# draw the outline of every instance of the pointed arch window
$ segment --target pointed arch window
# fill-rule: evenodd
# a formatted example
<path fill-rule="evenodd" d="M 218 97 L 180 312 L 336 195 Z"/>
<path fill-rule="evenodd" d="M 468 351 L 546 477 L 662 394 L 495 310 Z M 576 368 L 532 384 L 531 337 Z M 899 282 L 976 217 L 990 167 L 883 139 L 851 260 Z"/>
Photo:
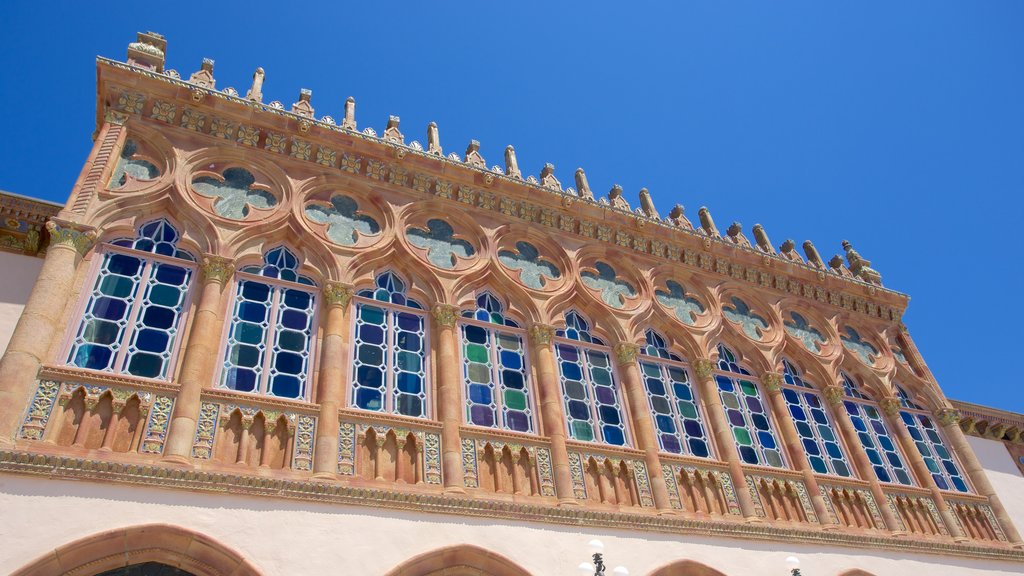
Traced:
<path fill-rule="evenodd" d="M 854 379 L 843 371 L 841 376 L 846 397 L 854 400 L 844 400 L 844 406 L 850 417 L 862 446 L 879 481 L 887 483 L 895 483 L 912 486 L 914 482 L 900 450 L 893 439 L 879 409 L 863 391 Z"/>
<path fill-rule="evenodd" d="M 524 349 L 525 333 L 516 322 L 506 316 L 501 302 L 494 295 L 484 292 L 477 297 L 475 308 L 462 312 L 461 331 L 463 340 L 462 359 L 466 405 L 466 421 L 473 425 L 530 433 L 535 431 L 533 402 Z"/>
<path fill-rule="evenodd" d="M 177 247 L 179 232 L 164 218 L 140 225 L 135 238 L 119 238 L 101 247 L 101 258 L 81 315 L 82 319 L 73 337 L 66 359 L 68 364 L 83 368 L 160 379 L 169 378 L 190 284 L 195 271 L 195 256 Z"/>
<path fill-rule="evenodd" d="M 603 341 L 591 334 L 589 323 L 574 310 L 565 314 L 565 329 L 557 331 L 555 345 L 569 437 L 576 440 L 622 446 L 628 445 L 627 427 L 619 389 L 612 370 L 608 348 Z"/>
<path fill-rule="evenodd" d="M 819 395 L 810 384 L 805 381 L 801 372 L 789 360 L 783 359 L 784 384 L 782 388 L 782 394 L 812 469 L 819 474 L 830 474 L 843 477 L 853 476 L 846 456 L 829 417 L 827 410 Z"/>
<path fill-rule="evenodd" d="M 376 277 L 374 287 L 358 291 L 354 299 L 355 311 L 351 405 L 360 409 L 423 418 L 429 415 L 426 389 L 427 349 L 424 308 L 420 303 L 406 296 L 406 283 L 392 272 L 386 272 Z"/>
<path fill-rule="evenodd" d="M 783 468 L 786 464 L 772 424 L 769 411 L 765 404 L 757 383 L 751 376 L 750 372 L 736 362 L 735 354 L 723 345 L 719 344 L 717 348 L 718 354 L 718 362 L 715 379 L 731 431 L 741 459 L 744 463 Z"/>
<path fill-rule="evenodd" d="M 314 281 L 298 273 L 299 261 L 294 253 L 282 246 L 266 251 L 263 264 L 243 267 L 236 274 L 235 296 L 222 369 L 221 387 L 232 390 L 286 398 L 303 399 L 307 396 L 315 328 L 314 323 L 318 292 Z"/>
<path fill-rule="evenodd" d="M 914 401 L 904 388 L 896 384 L 897 395 L 903 408 L 900 412 L 900 416 L 923 459 L 937 487 L 943 490 L 953 490 L 966 493 L 971 492 L 967 479 L 952 453 L 948 450 L 944 435 L 931 415 L 920 405 Z"/>
<path fill-rule="evenodd" d="M 643 376 L 650 409 L 654 416 L 656 432 L 661 450 L 668 453 L 689 455 L 706 458 L 713 456 L 700 403 L 688 373 L 688 368 L 677 355 L 668 350 L 664 338 L 652 330 L 647 330 L 645 334 L 646 345 L 641 350 L 638 359 L 640 370 Z"/>

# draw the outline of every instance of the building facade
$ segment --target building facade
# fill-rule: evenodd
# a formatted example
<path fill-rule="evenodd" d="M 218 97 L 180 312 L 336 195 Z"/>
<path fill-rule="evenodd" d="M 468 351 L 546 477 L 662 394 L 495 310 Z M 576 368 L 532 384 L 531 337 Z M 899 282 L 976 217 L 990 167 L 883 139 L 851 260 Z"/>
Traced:
<path fill-rule="evenodd" d="M 880 274 L 848 244 L 826 263 L 811 243 L 774 245 L 759 225 L 749 240 L 737 223 L 721 233 L 705 208 L 692 224 L 679 205 L 662 218 L 646 189 L 634 211 L 617 188 L 596 199 L 581 169 L 568 188 L 547 164 L 537 177 L 523 175 L 509 146 L 502 166 L 488 167 L 475 141 L 460 155 L 443 151 L 436 124 L 427 127 L 426 145 L 406 139 L 395 116 L 381 133 L 358 127 L 352 98 L 340 120 L 315 114 L 308 90 L 293 104 L 263 103 L 261 69 L 246 92 L 217 88 L 212 60 L 186 79 L 165 66 L 166 40 L 148 32 L 129 45 L 127 63 L 99 58 L 96 142 L 65 207 L 4 195 L 3 259 L 18 280 L 5 280 L 0 321 L 0 500 L 4 514 L 0 565 L 16 574 L 144 574 L 162 564 L 184 574 L 565 574 L 587 559 L 586 540 L 604 539 L 611 560 L 638 575 L 783 574 L 785 556 L 801 557 L 805 574 L 894 574 L 917 570 L 993 575 L 1020 573 L 1024 554 L 1015 521 L 1024 517 L 1020 415 L 952 402 L 945 397 L 900 320 L 909 298 L 882 285 Z"/>

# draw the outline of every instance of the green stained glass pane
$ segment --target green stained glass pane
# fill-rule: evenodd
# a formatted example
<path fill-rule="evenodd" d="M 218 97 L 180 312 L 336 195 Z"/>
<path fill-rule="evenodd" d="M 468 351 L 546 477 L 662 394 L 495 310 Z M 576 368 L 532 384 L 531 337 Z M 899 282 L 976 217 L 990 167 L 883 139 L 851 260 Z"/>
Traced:
<path fill-rule="evenodd" d="M 934 474 L 941 474 L 939 467 L 933 459 L 929 457 L 925 457 L 924 460 L 925 463 L 930 472 Z"/>
<path fill-rule="evenodd" d="M 607 356 L 602 353 L 587 352 L 588 357 L 592 365 L 596 367 L 604 367 L 608 366 L 608 361 Z"/>
<path fill-rule="evenodd" d="M 416 352 L 400 351 L 397 355 L 397 363 L 400 370 L 417 373 L 421 370 L 421 358 Z"/>
<path fill-rule="evenodd" d="M 360 316 L 363 321 L 368 323 L 380 325 L 384 323 L 384 310 L 378 308 L 367 306 L 362 306 L 360 312 Z"/>
<path fill-rule="evenodd" d="M 487 364 L 489 360 L 487 348 L 485 346 L 478 344 L 466 344 L 466 354 L 469 361 L 483 364 Z"/>
<path fill-rule="evenodd" d="M 251 344 L 258 344 L 264 339 L 264 333 L 262 327 L 255 324 L 244 322 L 238 322 L 235 327 L 235 338 L 241 342 Z"/>
<path fill-rule="evenodd" d="M 120 330 L 117 324 L 105 321 L 93 319 L 89 321 L 84 331 L 83 338 L 89 342 L 101 344 L 112 344 L 116 339 Z"/>
<path fill-rule="evenodd" d="M 120 298 L 125 298 L 131 293 L 134 283 L 131 279 L 119 276 L 109 275 L 103 278 L 100 284 L 99 289 L 103 294 Z"/>
<path fill-rule="evenodd" d="M 491 316 L 491 322 L 496 324 L 503 325 L 504 325 L 504 319 L 502 315 L 498 313 L 492 313 Z"/>
<path fill-rule="evenodd" d="M 501 348 L 507 350 L 520 350 L 520 341 L 518 336 L 506 334 L 498 334 L 498 338 Z"/>
<path fill-rule="evenodd" d="M 473 382 L 486 384 L 490 383 L 490 370 L 486 365 L 478 363 L 470 363 L 468 366 L 468 378 Z"/>
<path fill-rule="evenodd" d="M 660 377 L 660 371 L 658 366 L 654 364 L 648 363 L 641 363 L 641 366 L 645 375 L 655 377 Z"/>
<path fill-rule="evenodd" d="M 695 406 L 692 402 L 686 401 L 679 401 L 678 404 L 680 415 L 684 418 L 697 419 L 697 410 Z"/>
<path fill-rule="evenodd" d="M 572 435 L 574 439 L 584 441 L 593 441 L 593 430 L 590 424 L 585 421 L 576 421 L 572 423 Z"/>
<path fill-rule="evenodd" d="M 766 462 L 769 466 L 776 467 L 782 467 L 783 465 L 781 455 L 778 451 L 774 450 L 766 450 L 764 455 Z"/>
<path fill-rule="evenodd" d="M 733 428 L 733 433 L 736 440 L 739 445 L 744 446 L 748 446 L 752 445 L 752 441 L 749 433 L 746 429 L 742 428 Z"/>
<path fill-rule="evenodd" d="M 757 396 L 757 388 L 752 382 L 744 380 L 740 380 L 739 383 L 741 389 L 744 394 L 748 396 Z"/>
<path fill-rule="evenodd" d="M 527 407 L 526 395 L 522 391 L 514 390 L 505 390 L 504 395 L 505 406 L 509 409 L 514 410 L 525 410 Z"/>
<path fill-rule="evenodd" d="M 722 398 L 724 405 L 728 408 L 735 409 L 739 409 L 739 404 L 738 400 L 734 394 L 730 393 L 723 393 Z"/>
<path fill-rule="evenodd" d="M 606 370 L 602 369 L 593 369 L 592 374 L 593 380 L 596 385 L 605 386 L 610 386 L 612 382 L 610 372 Z"/>
<path fill-rule="evenodd" d="M 879 416 L 877 410 L 873 407 L 868 405 L 864 405 L 863 407 L 868 418 L 874 420 L 878 420 Z"/>
<path fill-rule="evenodd" d="M 279 334 L 278 339 L 280 347 L 287 350 L 301 352 L 305 350 L 306 340 L 305 335 L 299 332 L 287 330 L 282 330 Z"/>
<path fill-rule="evenodd" d="M 159 284 L 152 287 L 149 296 L 150 301 L 155 304 L 172 308 L 177 306 L 181 293 L 179 288 Z"/>

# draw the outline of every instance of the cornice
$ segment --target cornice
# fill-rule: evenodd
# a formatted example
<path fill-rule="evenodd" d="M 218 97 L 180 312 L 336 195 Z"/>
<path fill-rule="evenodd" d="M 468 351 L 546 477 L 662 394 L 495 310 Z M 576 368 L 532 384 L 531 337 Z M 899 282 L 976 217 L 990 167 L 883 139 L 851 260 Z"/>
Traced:
<path fill-rule="evenodd" d="M 988 547 L 965 543 L 938 542 L 776 526 L 763 523 L 753 524 L 705 520 L 678 516 L 598 511 L 586 509 L 482 500 L 443 494 L 433 494 L 346 486 L 335 483 L 304 480 L 294 480 L 231 474 L 159 465 L 114 462 L 2 449 L 0 453 L 0 472 L 28 475 L 38 477 L 104 482 L 211 493 L 282 498 L 292 500 L 396 510 L 575 526 L 598 525 L 606 528 L 669 534 L 687 534 L 776 542 L 782 541 L 836 547 L 889 550 L 933 556 L 937 555 L 1024 563 L 1024 551 L 1003 547 Z"/>
<path fill-rule="evenodd" d="M 899 292 L 717 238 L 667 224 L 661 220 L 578 196 L 554 185 L 513 178 L 500 171 L 424 151 L 421 147 L 378 136 L 370 128 L 360 132 L 315 118 L 240 97 L 149 70 L 99 57 L 100 110 L 109 106 L 144 122 L 164 123 L 178 130 L 190 130 L 227 142 L 300 161 L 401 188 L 516 218 L 686 267 L 693 271 L 708 272 L 897 324 L 909 298 Z M 230 139 L 225 141 L 224 120 L 216 115 L 232 118 Z M 274 146 L 257 147 L 261 135 L 273 137 Z M 130 77 L 105 79 L 105 69 Z M 146 81 L 156 81 L 176 90 L 159 89 L 159 85 Z M 234 141 L 243 128 L 249 132 Z M 229 104 L 214 108 L 215 101 Z M 101 111 L 97 120 L 102 123 L 105 116 Z"/>
<path fill-rule="evenodd" d="M 46 222 L 57 215 L 61 209 L 60 205 L 7 192 L 0 191 L 0 250 L 9 252 L 34 256 L 44 256 L 48 237 L 43 234 Z"/>
<path fill-rule="evenodd" d="M 959 425 L 965 433 L 979 437 L 1014 443 L 1024 443 L 1024 415 L 1017 413 L 957 400 L 950 399 L 950 403 L 960 414 Z"/>

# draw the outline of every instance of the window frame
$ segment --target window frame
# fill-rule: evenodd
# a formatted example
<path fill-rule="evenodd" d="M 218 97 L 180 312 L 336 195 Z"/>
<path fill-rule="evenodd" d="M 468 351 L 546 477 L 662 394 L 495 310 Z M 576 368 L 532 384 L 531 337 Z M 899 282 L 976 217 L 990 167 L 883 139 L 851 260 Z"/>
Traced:
<path fill-rule="evenodd" d="M 956 452 L 950 449 L 948 438 L 934 416 L 925 409 L 898 383 L 893 383 L 897 390 L 904 394 L 897 394 L 901 405 L 899 412 L 900 424 L 906 428 L 907 432 L 923 460 L 928 457 L 921 452 L 919 443 L 924 442 L 933 453 L 930 457 L 934 460 L 939 460 L 936 464 L 940 471 L 939 475 L 947 482 L 947 489 L 936 485 L 939 490 L 955 494 L 978 494 L 963 464 L 957 456 Z M 935 454 L 935 443 L 928 438 L 926 430 L 919 418 L 923 416 L 928 418 L 941 442 L 942 448 L 950 455 L 950 459 L 957 468 L 960 477 L 964 482 L 967 491 L 960 491 L 955 485 L 940 459 Z M 916 426 L 922 434 L 923 440 L 919 441 L 914 438 L 903 414 L 912 416 Z M 934 473 L 929 470 L 930 474 L 934 477 Z"/>
<path fill-rule="evenodd" d="M 656 423 L 652 422 L 655 436 L 659 445 L 659 453 L 674 456 L 682 456 L 714 461 L 717 459 L 712 430 L 706 409 L 698 387 L 692 377 L 689 362 L 652 356 L 646 353 L 647 346 L 641 346 L 636 361 L 642 380 L 641 385 L 647 400 L 648 408 L 653 418 L 655 414 L 652 402 L 653 397 L 646 384 L 646 376 L 642 367 L 641 363 L 646 362 L 657 365 L 661 374 L 663 384 L 672 380 L 668 378 L 667 367 L 674 367 L 683 370 L 687 378 L 686 384 L 690 387 L 701 424 L 705 434 L 704 440 L 708 448 L 708 456 L 696 456 L 690 451 L 678 407 L 679 400 L 673 388 L 669 385 L 665 386 L 671 400 L 672 415 L 678 431 L 677 437 L 681 439 L 681 446 L 685 446 L 687 450 L 677 453 L 666 451 L 662 445 L 659 431 Z"/>
<path fill-rule="evenodd" d="M 867 453 L 868 447 L 860 440 L 860 449 L 863 450 L 876 480 L 881 484 L 899 487 L 900 486 L 921 487 L 920 480 L 907 459 L 899 440 L 895 436 L 879 404 L 861 390 L 860 385 L 855 378 L 845 371 L 840 371 L 840 378 L 843 382 L 844 391 L 843 408 L 851 419 L 855 415 L 850 413 L 849 403 L 858 407 L 859 412 L 856 416 L 865 421 L 866 432 L 872 440 L 874 444 L 873 448 L 879 453 L 882 460 L 882 466 L 890 476 L 890 481 L 882 480 L 875 469 L 875 464 L 871 462 Z M 904 484 L 897 479 L 892 466 L 885 454 L 885 450 L 880 445 L 877 433 L 869 423 L 870 419 L 866 413 L 860 412 L 866 407 L 873 409 L 879 416 L 879 420 L 886 430 L 888 438 L 894 446 L 894 450 L 901 460 L 910 480 L 910 484 Z M 860 438 L 861 433 L 853 423 L 855 434 Z M 860 397 L 851 395 L 850 390 L 856 392 Z M 849 388 L 846 386 L 849 379 Z"/>
<path fill-rule="evenodd" d="M 769 470 L 794 470 L 788 458 L 784 443 L 780 441 L 781 434 L 778 430 L 769 400 L 766 395 L 759 379 L 755 377 L 735 359 L 736 354 L 732 349 L 720 343 L 716 348 L 716 354 L 720 354 L 719 347 L 724 348 L 735 356 L 733 362 L 747 374 L 720 369 L 720 363 L 722 359 L 719 355 L 713 363 L 712 374 L 716 391 L 722 405 L 723 415 L 729 428 L 728 432 L 736 449 L 741 466 L 750 466 L 763 468 Z M 739 452 L 740 446 L 733 431 L 734 427 L 730 421 L 720 385 L 718 381 L 718 377 L 725 377 L 732 381 L 734 387 L 738 386 L 740 380 L 750 381 L 758 392 L 758 399 L 761 404 L 781 460 L 781 466 L 774 466 L 767 463 L 762 442 L 756 438 L 756 430 L 751 417 L 749 408 L 745 401 L 740 404 L 745 423 L 744 429 L 751 434 L 752 443 L 761 462 L 755 463 L 749 463 L 743 460 L 742 456 Z M 741 396 L 742 391 L 736 395 Z"/>
<path fill-rule="evenodd" d="M 821 405 L 819 409 L 823 411 L 828 419 L 828 425 L 840 450 L 842 459 L 850 475 L 844 476 L 836 473 L 832 464 L 830 456 L 822 458 L 828 471 L 824 473 L 816 472 L 811 465 L 811 472 L 817 475 L 846 479 L 860 479 L 851 461 L 850 453 L 838 428 L 835 415 L 823 398 L 820 390 L 812 383 L 808 382 L 804 376 L 804 372 L 800 371 L 796 364 L 787 358 L 783 358 L 783 362 L 793 368 L 793 375 L 808 386 L 802 386 L 786 382 L 785 375 L 785 366 L 783 372 L 783 378 L 780 385 L 780 389 L 789 389 L 799 394 L 798 399 L 800 408 L 808 413 L 809 424 L 812 420 L 809 414 L 810 408 L 802 394 L 809 393 L 814 395 Z M 828 455 L 816 423 L 812 433 L 815 441 L 822 453 Z M 785 397 L 783 392 L 783 400 L 787 408 L 788 416 L 793 422 L 795 429 L 797 423 L 790 410 L 791 404 Z M 797 436 L 801 443 L 801 450 L 804 439 L 797 428 Z M 808 457 L 808 466 L 810 462 Z"/>

